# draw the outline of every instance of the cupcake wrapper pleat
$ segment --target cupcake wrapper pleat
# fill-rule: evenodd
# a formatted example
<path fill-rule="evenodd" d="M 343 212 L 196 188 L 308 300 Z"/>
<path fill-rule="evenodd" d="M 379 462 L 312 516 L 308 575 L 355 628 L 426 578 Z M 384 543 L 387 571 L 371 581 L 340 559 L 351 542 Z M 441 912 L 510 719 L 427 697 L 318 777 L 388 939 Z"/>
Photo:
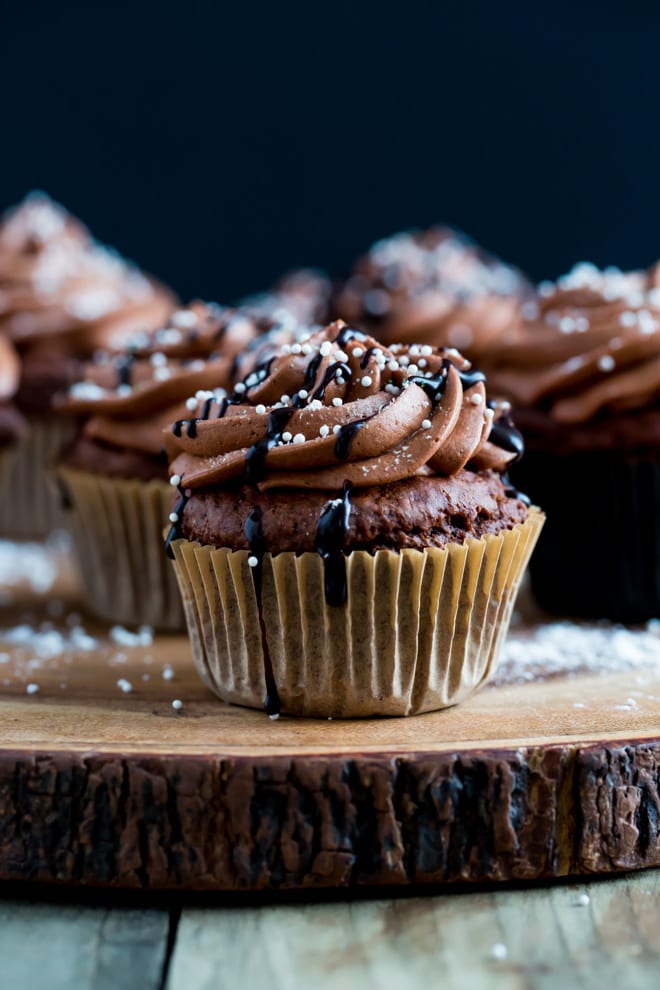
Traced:
<path fill-rule="evenodd" d="M 81 576 L 86 606 L 91 613 L 105 621 L 130 625 L 146 624 L 165 631 L 178 631 L 185 626 L 180 597 L 172 563 L 164 551 L 163 530 L 171 507 L 173 492 L 169 483 L 158 481 L 146 482 L 105 477 L 68 468 L 60 468 L 58 474 L 71 500 L 70 525 L 76 562 Z"/>
<path fill-rule="evenodd" d="M 11 457 L 11 472 L 3 481 L 2 497 L 0 501 L 0 533 L 15 539 L 40 538 L 57 529 L 65 527 L 67 520 L 67 513 L 63 505 L 62 496 L 53 477 L 52 466 L 65 446 L 71 442 L 75 433 L 75 421 L 67 416 L 29 417 L 27 434 L 14 448 Z"/>
<path fill-rule="evenodd" d="M 376 715 L 409 715 L 446 707 L 464 700 L 493 673 L 521 579 L 545 518 L 538 510 L 531 510 L 527 522 L 496 535 L 441 549 L 366 552 L 354 551 L 346 556 L 347 604 L 333 608 L 325 599 L 323 562 L 317 553 L 265 555 L 263 562 L 261 615 L 283 713 L 324 717 L 358 717 Z M 266 692 L 260 615 L 248 553 L 179 540 L 174 542 L 175 565 L 197 666 L 204 681 L 225 701 L 261 708 Z"/>

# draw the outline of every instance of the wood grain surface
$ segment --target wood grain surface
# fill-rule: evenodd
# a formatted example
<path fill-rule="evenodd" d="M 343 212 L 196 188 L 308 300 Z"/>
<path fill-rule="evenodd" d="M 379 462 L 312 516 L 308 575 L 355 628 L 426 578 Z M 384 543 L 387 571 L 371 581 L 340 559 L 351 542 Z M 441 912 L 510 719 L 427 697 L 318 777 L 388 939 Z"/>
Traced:
<path fill-rule="evenodd" d="M 318 903 L 245 904 L 228 895 L 189 902 L 160 897 L 162 904 L 139 908 L 110 901 L 97 891 L 95 897 L 59 892 L 35 900 L 25 890 L 0 899 L 0 986 L 18 990 L 224 990 L 308 990 L 412 990 L 422 986 L 442 986 L 443 990 L 600 990 L 611 985 L 631 990 L 657 990 L 660 963 L 660 871 L 644 871 L 609 880 L 471 891 L 453 889 L 419 896 Z"/>
<path fill-rule="evenodd" d="M 268 890 L 519 880 L 621 871 L 659 864 L 660 662 L 630 672 L 613 663 L 612 670 L 488 687 L 459 708 L 413 718 L 356 721 L 270 720 L 262 713 L 223 705 L 210 694 L 195 675 L 186 638 L 141 636 L 84 625 L 65 607 L 53 609 L 53 592 L 38 600 L 15 590 L 0 633 L 0 878 L 60 883 L 201 890 Z"/>

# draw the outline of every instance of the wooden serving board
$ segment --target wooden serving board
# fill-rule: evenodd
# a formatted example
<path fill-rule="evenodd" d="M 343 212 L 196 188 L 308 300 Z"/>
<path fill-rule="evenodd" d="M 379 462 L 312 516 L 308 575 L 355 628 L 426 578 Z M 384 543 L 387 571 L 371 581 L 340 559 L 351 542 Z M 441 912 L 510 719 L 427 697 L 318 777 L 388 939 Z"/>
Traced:
<path fill-rule="evenodd" d="M 626 670 L 613 632 L 611 667 L 534 679 L 488 686 L 462 707 L 414 718 L 359 721 L 270 720 L 262 713 L 220 704 L 196 677 L 185 637 L 142 637 L 139 643 L 122 629 L 110 632 L 71 615 L 72 578 L 64 566 L 49 584 L 42 574 L 36 583 L 24 557 L 17 579 L 0 591 L 0 712 L 0 879 L 116 886 L 230 891 L 523 880 L 620 871 L 660 865 L 660 637 L 656 657 L 652 642 L 648 662 Z M 529 628 L 513 633 L 523 652 Z M 12 570 L 0 554 L 0 578 Z"/>

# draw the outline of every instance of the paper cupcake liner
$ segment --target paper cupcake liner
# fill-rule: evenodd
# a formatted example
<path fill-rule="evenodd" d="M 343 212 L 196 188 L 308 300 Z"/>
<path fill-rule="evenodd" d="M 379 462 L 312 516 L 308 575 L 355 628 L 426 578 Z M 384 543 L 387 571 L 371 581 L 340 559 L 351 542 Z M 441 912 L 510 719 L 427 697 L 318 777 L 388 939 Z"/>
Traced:
<path fill-rule="evenodd" d="M 164 631 L 178 631 L 185 627 L 182 606 L 173 567 L 165 552 L 162 533 L 171 507 L 173 491 L 167 482 L 115 479 L 61 466 L 57 472 L 72 503 L 69 523 L 77 565 L 81 576 L 86 606 L 91 613 L 105 621 L 130 625 L 145 624 Z"/>
<path fill-rule="evenodd" d="M 197 666 L 203 679 L 224 701 L 261 708 L 266 691 L 260 617 L 263 625 L 283 714 L 325 717 L 359 717 L 375 715 L 410 715 L 454 705 L 466 698 L 490 676 L 496 665 L 519 584 L 545 518 L 533 508 L 526 522 L 499 534 L 440 549 L 366 552 L 354 551 L 346 556 L 348 595 L 345 606 L 331 607 L 325 602 L 323 562 L 317 553 L 265 555 L 263 562 L 261 618 L 247 552 L 210 547 L 183 540 L 174 541 L 175 565 Z"/>
<path fill-rule="evenodd" d="M 533 497 L 541 498 L 549 519 L 530 568 L 533 591 L 540 605 L 549 611 L 587 618 L 605 618 L 619 622 L 636 623 L 660 616 L 660 460 L 659 456 L 637 457 L 610 452 L 597 452 L 563 457 L 529 451 L 513 477 L 516 484 Z"/>
<path fill-rule="evenodd" d="M 27 434 L 13 450 L 11 465 L 11 477 L 3 480 L 3 488 L 0 500 L 0 534 L 15 539 L 32 539 L 44 537 L 54 530 L 65 527 L 66 513 L 52 471 L 52 466 L 65 446 L 74 438 L 76 428 L 75 420 L 69 417 L 53 415 L 49 417 L 29 417 Z"/>

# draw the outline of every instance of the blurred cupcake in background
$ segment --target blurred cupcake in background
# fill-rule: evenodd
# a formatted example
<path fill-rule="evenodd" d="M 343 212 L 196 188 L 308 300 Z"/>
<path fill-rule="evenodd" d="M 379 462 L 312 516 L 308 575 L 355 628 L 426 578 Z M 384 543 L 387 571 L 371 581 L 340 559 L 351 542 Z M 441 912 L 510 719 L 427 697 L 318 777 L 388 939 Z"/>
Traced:
<path fill-rule="evenodd" d="M 447 227 L 433 227 L 427 230 L 403 232 L 377 242 L 355 263 L 349 276 L 340 288 L 333 302 L 333 313 L 372 334 L 385 344 L 409 343 L 458 348 L 471 360 L 479 363 L 483 353 L 493 347 L 516 319 L 521 306 L 531 293 L 531 286 L 519 271 L 485 252 L 461 233 Z"/>
<path fill-rule="evenodd" d="M 329 276 L 318 268 L 304 268 L 288 272 L 268 291 L 247 297 L 239 302 L 240 309 L 258 319 L 269 321 L 284 328 L 317 328 L 326 324 L 329 316 L 333 287 Z"/>
<path fill-rule="evenodd" d="M 40 536 L 62 523 L 60 502 L 49 478 L 49 467 L 60 448 L 73 436 L 74 424 L 68 415 L 54 412 L 53 399 L 77 379 L 83 362 L 101 348 L 117 348 L 136 331 L 162 325 L 175 302 L 169 292 L 109 249 L 94 242 L 86 228 L 43 193 L 32 193 L 19 205 L 5 213 L 0 224 L 0 332 L 13 342 L 21 358 L 21 377 L 15 402 L 29 422 L 29 433 L 19 446 L 13 467 L 13 486 L 0 508 L 0 531 L 17 537 Z"/>
<path fill-rule="evenodd" d="M 0 334 L 0 504 L 5 497 L 10 477 L 9 467 L 12 463 L 19 443 L 25 439 L 27 425 L 24 418 L 16 407 L 13 400 L 18 387 L 20 376 L 20 362 L 14 347 L 6 336 Z"/>
<path fill-rule="evenodd" d="M 660 269 L 626 273 L 614 268 L 601 269 L 582 263 L 554 283 L 540 284 L 535 305 L 526 308 L 527 316 L 484 365 L 491 389 L 512 400 L 515 421 L 525 436 L 527 455 L 512 471 L 512 479 L 533 497 L 542 497 L 549 519 L 531 568 L 533 587 L 540 604 L 554 612 L 634 623 L 660 616 Z"/>
<path fill-rule="evenodd" d="M 339 321 L 281 350 L 235 386 L 231 396 L 210 400 L 201 418 L 195 396 L 190 421 L 176 423 L 164 435 L 172 483 L 180 490 L 167 543 L 174 558 L 196 662 L 203 680 L 224 700 L 258 708 L 264 701 L 268 715 L 288 714 L 330 717 L 413 714 L 456 704 L 470 695 L 494 670 L 523 571 L 544 519 L 501 476 L 520 451 L 520 435 L 487 400 L 483 375 L 457 352 L 422 347 L 389 349 Z"/>
<path fill-rule="evenodd" d="M 67 516 L 88 610 L 105 621 L 149 625 L 168 631 L 182 626 L 181 604 L 174 576 L 163 549 L 163 528 L 167 524 L 174 493 L 168 482 L 167 463 L 162 451 L 162 430 L 177 420 L 206 419 L 213 403 L 221 401 L 231 385 L 237 359 L 261 330 L 257 321 L 235 310 L 198 302 L 171 315 L 169 326 L 134 336 L 121 352 L 100 352 L 85 366 L 82 378 L 71 386 L 60 408 L 67 416 L 82 421 L 80 431 L 59 462 L 58 477 L 71 506 Z"/>

